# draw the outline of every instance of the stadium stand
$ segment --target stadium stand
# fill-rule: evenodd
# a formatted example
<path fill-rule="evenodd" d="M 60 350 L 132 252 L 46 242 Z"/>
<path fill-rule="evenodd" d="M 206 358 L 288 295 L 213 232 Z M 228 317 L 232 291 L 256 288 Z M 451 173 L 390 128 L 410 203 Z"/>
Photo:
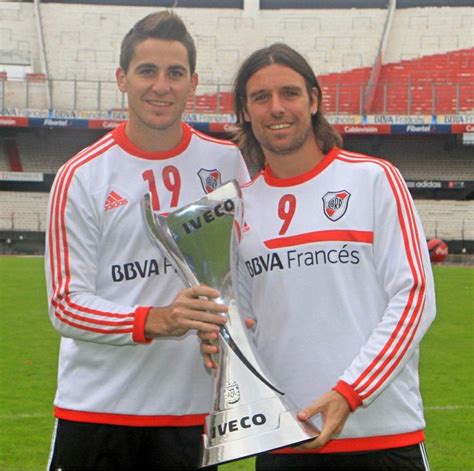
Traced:
<path fill-rule="evenodd" d="M 0 171 L 10 171 L 10 167 L 9 163 L 8 158 L 5 152 L 5 139 L 2 137 L 0 137 Z"/>
<path fill-rule="evenodd" d="M 471 201 L 447 201 L 417 199 L 415 202 L 423 224 L 427 238 L 440 238 L 446 240 L 474 240 L 474 208 Z M 46 217 L 48 197 L 48 193 L 3 191 L 0 206 L 0 231 L 7 230 L 32 231 L 44 231 L 46 226 Z"/>
<path fill-rule="evenodd" d="M 445 136 L 407 136 L 402 139 L 398 136 L 379 136 L 372 139 L 367 136 L 345 136 L 345 149 L 378 156 L 394 163 L 400 170 L 406 180 L 474 180 L 474 167 L 472 153 L 472 148 L 455 145 L 451 148 L 452 139 Z M 57 129 L 17 130 L 16 140 L 21 157 L 21 163 L 23 171 L 32 172 L 55 173 L 62 164 L 77 152 L 96 140 L 104 131 Z M 7 159 L 0 151 L 0 171 L 12 171 Z M 0 137 L 0 146 L 3 141 Z"/>
<path fill-rule="evenodd" d="M 365 136 L 346 136 L 344 140 L 347 149 L 381 157 L 394 163 L 399 169 L 406 180 L 474 180 L 474 171 L 473 148 L 457 145 L 453 136 L 402 136 L 393 136 L 376 136 L 372 138 Z"/>
<path fill-rule="evenodd" d="M 474 97 L 472 79 L 472 71 L 474 67 L 474 49 L 466 49 L 383 65 L 381 68 L 371 113 L 414 114 L 454 113 L 474 110 Z M 326 112 L 357 114 L 363 110 L 363 98 L 364 86 L 368 81 L 372 70 L 368 67 L 337 73 L 322 74 L 318 76 L 324 94 L 323 105 Z M 232 95 L 228 92 L 220 92 L 221 103 L 217 103 L 217 94 L 200 95 L 188 106 L 189 111 L 195 107 L 203 111 L 211 111 L 232 112 Z"/>
<path fill-rule="evenodd" d="M 474 110 L 474 102 L 472 77 L 474 65 L 474 55 L 472 48 L 423 57 L 419 59 L 405 60 L 382 67 L 381 75 L 374 105 L 372 112 L 384 112 L 387 108 L 393 113 L 425 114 L 446 113 L 469 111 Z M 390 84 L 395 82 L 395 86 Z"/>
<path fill-rule="evenodd" d="M 456 138 L 442 136 L 406 136 L 402 139 L 398 136 L 374 136 L 371 140 L 370 136 L 345 136 L 345 149 L 378 156 L 394 163 L 400 170 L 406 180 L 474 180 L 474 169 L 472 148 L 456 144 Z M 77 152 L 96 140 L 104 131 L 61 129 L 41 129 L 29 130 L 23 129 L 16 132 L 16 141 L 21 158 L 22 171 L 30 172 L 55 173 L 62 164 Z M 5 154 L 3 143 L 7 140 L 0 138 L 0 171 L 13 171 Z"/>
<path fill-rule="evenodd" d="M 438 238 L 449 241 L 454 240 L 460 241 L 465 240 L 474 240 L 474 207 L 470 201 L 453 201 L 427 200 L 417 199 L 415 202 L 427 239 Z"/>
<path fill-rule="evenodd" d="M 11 138 L 7 138 L 3 140 L 4 154 L 7 160 L 10 171 L 21 172 L 23 171 L 23 167 L 21 162 L 20 155 L 16 140 Z"/>
<path fill-rule="evenodd" d="M 289 0 L 285 9 L 265 9 L 255 0 L 244 0 L 244 8 L 176 8 L 189 27 L 197 43 L 200 84 L 196 95 L 189 100 L 186 112 L 196 114 L 233 113 L 232 100 L 229 89 L 239 63 L 255 49 L 281 40 L 301 51 L 314 67 L 323 88 L 325 112 L 336 117 L 359 118 L 369 112 L 374 115 L 403 115 L 430 118 L 437 115 L 468 115 L 467 124 L 474 125 L 474 8 L 470 6 L 397 8 L 390 23 L 380 68 L 375 67 L 388 13 L 381 5 L 389 2 L 373 2 L 380 8 L 340 9 L 331 8 L 293 9 Z M 98 5 L 50 2 L 0 1 L 0 107 L 5 115 L 14 116 L 18 112 L 42 119 L 50 109 L 58 113 L 57 118 L 82 117 L 93 118 L 92 113 L 117 113 L 119 119 L 126 104 L 114 81 L 120 40 L 133 23 L 156 8 L 148 6 Z M 0 183 L 0 231 L 44 231 L 47 195 L 44 191 L 61 164 L 108 130 L 61 127 L 0 127 L 0 172 L 39 172 L 47 176 L 40 191 L 34 182 L 19 184 L 14 192 L 11 181 Z M 394 162 L 407 180 L 425 181 L 474 181 L 473 148 L 461 145 L 461 135 L 435 134 L 431 132 L 424 135 L 371 135 L 347 134 L 344 141 L 347 149 L 375 155 Z M 416 201 L 428 238 L 438 237 L 451 241 L 470 240 L 474 251 L 473 219 L 474 201 L 455 201 L 455 193 L 414 193 Z M 39 12 L 44 49 L 39 46 L 36 18 Z M 368 83 L 373 77 L 376 70 L 373 93 L 367 103 Z M 469 192 L 459 193 L 464 199 Z"/>
<path fill-rule="evenodd" d="M 36 129 L 34 130 L 21 130 L 17 132 L 16 139 L 21 156 L 22 163 L 24 171 L 31 172 L 56 173 L 60 166 L 79 151 L 86 147 L 93 142 L 99 137 L 100 133 L 88 130 L 58 129 L 60 130 L 42 129 Z"/>
<path fill-rule="evenodd" d="M 55 130 L 38 128 L 33 130 L 25 129 L 18 129 L 12 137 L 0 137 L 0 171 L 16 171 L 50 173 L 54 175 L 62 164 L 80 150 L 86 147 L 97 139 L 104 131 L 79 130 L 63 129 Z"/>
<path fill-rule="evenodd" d="M 371 110 L 372 113 L 415 114 L 454 113 L 474 110 L 474 98 L 472 78 L 474 67 L 474 50 L 470 48 L 382 65 Z M 326 98 L 324 102 L 325 110 L 330 112 L 353 113 L 360 113 L 363 108 L 362 97 L 363 84 L 367 83 L 371 71 L 369 67 L 319 76 Z M 339 92 L 338 104 L 335 102 Z"/>
<path fill-rule="evenodd" d="M 188 105 L 199 111 L 229 111 L 229 99 L 220 100 L 216 93 L 227 91 L 239 62 L 256 48 L 278 41 L 284 41 L 300 50 L 314 67 L 330 95 L 326 110 L 353 113 L 361 110 L 359 85 L 367 83 L 378 47 L 386 13 L 382 8 L 351 10 L 260 10 L 249 7 L 244 9 L 202 9 L 176 8 L 194 34 L 199 52 L 200 87 L 196 99 Z M 0 30 L 3 55 L 16 50 L 30 61 L 23 66 L 5 67 L 7 74 L 5 101 L 8 107 L 15 101 L 27 108 L 45 108 L 48 91 L 55 109 L 75 109 L 90 110 L 120 108 L 123 104 L 114 82 L 120 40 L 131 24 L 153 9 L 146 7 L 133 7 L 95 5 L 92 10 L 89 5 L 50 3 L 40 4 L 46 56 L 43 60 L 37 43 L 34 4 L 21 2 L 0 2 L 0 15 L 7 23 Z M 454 84 L 460 80 L 466 81 L 473 73 L 473 16 L 471 8 L 443 8 L 427 7 L 396 10 L 385 53 L 384 65 L 380 74 L 374 107 L 379 111 L 390 105 L 398 112 L 431 112 L 433 107 L 433 83 L 438 84 L 437 106 L 445 106 L 448 111 L 455 110 L 456 92 L 462 100 L 467 91 L 457 91 Z M 49 91 L 40 70 L 42 60 L 47 62 L 49 76 L 53 81 Z M 472 109 L 474 104 L 462 102 L 462 109 Z M 336 88 L 342 93 L 335 103 Z"/>
<path fill-rule="evenodd" d="M 0 231 L 7 230 L 38 231 L 45 231 L 46 225 L 46 220 L 47 206 L 49 195 L 48 193 L 32 192 L 1 191 L 0 216 Z"/>

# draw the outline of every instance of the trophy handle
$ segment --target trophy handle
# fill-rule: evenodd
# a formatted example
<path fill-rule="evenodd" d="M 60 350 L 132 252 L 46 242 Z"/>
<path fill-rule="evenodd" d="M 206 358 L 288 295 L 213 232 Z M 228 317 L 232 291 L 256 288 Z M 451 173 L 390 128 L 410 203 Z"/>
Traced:
<path fill-rule="evenodd" d="M 247 358 L 234 340 L 225 326 L 220 326 L 220 334 L 223 339 L 229 347 L 246 367 L 249 370 L 261 381 L 267 386 L 274 391 L 282 395 L 286 394 L 275 387 L 271 382 L 262 375 L 259 371 Z M 231 312 L 232 306 L 231 304 L 229 307 L 229 313 Z"/>

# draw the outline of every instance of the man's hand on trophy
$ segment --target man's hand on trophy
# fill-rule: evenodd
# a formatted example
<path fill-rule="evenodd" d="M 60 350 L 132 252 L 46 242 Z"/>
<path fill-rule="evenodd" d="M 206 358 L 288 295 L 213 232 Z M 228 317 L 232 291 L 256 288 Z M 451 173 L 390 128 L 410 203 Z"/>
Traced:
<path fill-rule="evenodd" d="M 323 425 L 320 435 L 314 439 L 298 446 L 299 449 L 310 449 L 319 448 L 323 446 L 330 440 L 336 437 L 342 430 L 351 410 L 348 402 L 342 395 L 335 391 L 330 391 L 319 398 L 309 406 L 299 412 L 297 416 L 300 420 L 305 421 L 318 413 L 322 415 Z"/>
<path fill-rule="evenodd" d="M 201 352 L 203 355 L 203 360 L 205 368 L 213 369 L 217 369 L 217 364 L 213 361 L 212 356 L 219 352 L 219 348 L 216 342 L 218 338 L 218 329 L 217 331 L 207 332 L 201 331 L 197 333 L 199 337 L 201 342 Z M 245 318 L 245 326 L 249 329 L 253 328 L 256 322 L 253 318 Z"/>
<path fill-rule="evenodd" d="M 211 343 L 211 341 L 216 341 L 218 338 L 218 332 L 204 332 L 200 331 L 202 332 L 198 332 L 198 336 L 201 342 L 201 352 L 203 355 L 203 362 L 205 367 L 211 369 L 217 369 L 217 364 L 213 361 L 212 356 L 219 352 L 219 348 L 217 344 Z"/>
<path fill-rule="evenodd" d="M 226 305 L 217 303 L 212 300 L 219 297 L 219 291 L 204 285 L 198 285 L 193 287 L 184 289 L 179 292 L 173 302 L 168 307 L 155 307 L 150 310 L 145 323 L 145 334 L 147 338 L 152 338 L 164 336 L 182 336 L 190 330 L 194 329 L 200 332 L 217 333 L 219 329 L 228 319 L 224 315 L 228 309 Z"/>

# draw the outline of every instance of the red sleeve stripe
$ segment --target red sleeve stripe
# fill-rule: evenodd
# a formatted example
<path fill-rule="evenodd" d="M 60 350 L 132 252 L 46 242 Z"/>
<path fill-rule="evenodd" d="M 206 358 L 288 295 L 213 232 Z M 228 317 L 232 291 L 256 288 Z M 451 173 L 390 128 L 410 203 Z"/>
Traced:
<path fill-rule="evenodd" d="M 59 255 L 61 254 L 60 245 L 60 240 L 58 236 L 58 214 L 59 196 L 63 191 L 64 179 L 63 181 L 64 175 L 68 170 L 73 162 L 74 162 L 89 152 L 95 151 L 102 143 L 105 139 L 105 137 L 94 145 L 86 149 L 79 153 L 63 166 L 58 173 L 53 191 L 53 196 L 50 211 L 49 236 L 50 258 L 50 264 L 52 277 L 53 287 L 56 287 L 55 292 L 59 291 L 62 286 L 61 260 Z M 57 257 L 55 261 L 55 253 L 53 249 L 56 249 Z M 56 235 L 54 242 L 52 238 Z M 57 265 L 57 272 L 55 269 L 55 265 Z"/>
<path fill-rule="evenodd" d="M 399 354 L 398 361 L 391 366 L 391 367 L 372 387 L 363 394 L 361 394 L 361 399 L 363 400 L 369 397 L 381 387 L 396 367 L 400 361 L 404 356 L 409 348 L 412 342 L 422 318 L 421 315 L 419 315 L 414 326 L 413 326 L 410 337 L 407 340 L 403 349 Z M 423 310 L 425 303 L 424 300 L 421 306 L 421 310 Z"/>
<path fill-rule="evenodd" d="M 373 393 L 386 379 L 391 374 L 405 354 L 411 344 L 421 319 L 422 309 L 424 305 L 425 281 L 418 236 L 412 207 L 409 201 L 406 188 L 398 172 L 392 167 L 394 174 L 402 191 L 403 200 L 405 209 L 408 214 L 408 221 L 410 228 L 409 235 L 411 235 L 414 248 L 416 261 L 414 263 L 412 252 L 407 251 L 407 256 L 413 275 L 414 283 L 410 293 L 411 300 L 417 295 L 417 299 L 411 316 L 391 355 L 386 358 L 382 365 L 378 368 L 377 373 L 382 374 L 384 369 L 389 368 L 386 372 L 372 388 L 363 394 L 363 398 L 367 397 Z M 406 233 L 406 226 L 404 226 L 404 234 L 405 246 L 407 247 L 409 243 Z M 402 226 L 404 221 L 399 206 L 399 217 Z M 403 319 L 404 321 L 408 315 L 409 307 L 407 304 L 406 315 Z M 370 384 L 369 380 L 363 387 L 367 389 Z M 417 274 L 416 268 L 421 268 Z M 391 367 L 388 364 L 393 360 Z M 393 185 L 391 190 L 395 191 Z M 374 373 L 372 378 L 376 378 Z M 406 342 L 404 347 L 403 342 Z"/>
<path fill-rule="evenodd" d="M 403 220 L 401 211 L 400 206 L 398 203 L 399 218 L 401 222 L 403 232 L 404 230 L 404 236 L 405 244 L 407 247 L 408 241 L 408 239 L 406 233 L 406 227 Z M 411 268 L 414 275 L 415 282 L 415 286 L 417 285 L 418 281 L 418 279 L 414 270 L 415 269 L 410 251 L 407 251 L 407 257 L 408 257 Z M 411 304 L 413 301 L 414 294 L 414 290 L 412 288 L 411 292 L 410 299 L 408 302 L 407 307 L 410 308 Z M 406 309 L 404 315 L 401 320 L 399 324 L 399 326 L 400 326 L 404 319 L 405 319 L 409 309 Z M 419 243 L 418 246 L 418 250 L 416 255 L 417 255 L 418 262 L 421 262 L 421 259 L 419 249 Z M 397 351 L 393 352 L 388 356 L 388 360 L 390 360 L 396 352 Z M 395 338 L 396 334 L 398 333 L 399 327 L 397 327 L 397 331 L 392 334 L 392 338 Z M 382 161 L 376 161 L 375 159 L 375 163 L 379 164 L 379 165 L 384 162 Z M 358 378 L 360 380 L 356 381 L 355 385 L 359 384 L 362 378 Z M 373 366 L 377 360 L 380 360 L 380 355 L 374 362 L 371 366 Z M 405 203 L 408 204 L 406 198 L 406 194 L 404 195 Z M 394 186 L 391 181 L 392 189 L 394 192 Z M 412 217 L 411 224 L 413 224 L 413 214 L 412 212 Z M 414 315 L 419 311 L 416 311 L 418 310 L 414 311 Z M 367 375 L 369 372 L 369 368 L 366 372 Z M 387 169 L 387 168 L 383 169 L 385 170 L 387 174 Z M 393 170 L 393 167 L 389 166 L 392 170 Z M 387 364 L 387 360 L 386 359 L 385 365 Z M 387 352 L 385 348 L 384 353 Z M 396 365 L 392 367 L 392 371 L 393 369 Z M 395 172 L 395 177 L 397 177 L 396 173 Z M 404 185 L 403 187 L 402 185 L 402 191 L 403 189 Z M 397 198 L 397 194 L 395 193 L 395 194 Z M 389 168 L 388 168 L 389 171 L 391 169 Z M 413 225 L 411 228 L 413 229 Z M 388 374 L 385 376 L 388 376 L 389 372 Z M 411 335 L 410 340 L 412 337 Z M 389 344 L 387 347 L 390 346 Z M 415 324 L 418 325 L 418 323 Z M 416 232 L 416 227 L 415 230 Z M 380 372 L 380 367 L 379 370 Z"/>
<path fill-rule="evenodd" d="M 55 314 L 58 319 L 67 324 L 75 327 L 105 333 L 132 332 L 133 328 L 133 312 L 125 314 L 100 311 L 77 305 L 70 298 L 70 281 L 69 254 L 65 222 L 65 214 L 68 190 L 75 171 L 83 165 L 98 157 L 116 143 L 109 133 L 96 143 L 78 154 L 62 167 L 58 175 L 53 193 L 51 205 L 49 233 L 50 261 L 53 293 L 51 302 L 56 310 Z M 113 328 L 123 325 L 128 326 L 127 329 L 93 329 L 85 325 L 72 322 L 70 318 L 98 325 L 108 325 Z M 112 319 L 130 319 L 132 320 L 105 321 L 91 317 L 83 317 L 78 315 L 76 311 L 88 314 L 93 314 Z M 76 312 L 67 309 L 62 301 L 70 308 Z"/>
<path fill-rule="evenodd" d="M 134 322 L 134 319 L 132 315 L 128 315 L 127 318 L 129 320 L 122 320 L 115 322 L 107 320 L 97 319 L 93 320 L 93 317 L 85 317 L 78 314 L 69 310 L 62 303 L 58 303 L 56 300 L 52 300 L 52 304 L 60 310 L 62 311 L 62 313 L 75 320 L 84 322 L 89 323 L 93 322 L 98 325 L 109 326 L 133 326 Z M 116 315 L 111 315 L 110 318 L 119 317 Z"/>
<path fill-rule="evenodd" d="M 413 245 L 415 250 L 414 255 L 417 260 L 413 261 L 411 252 L 408 252 L 408 257 L 414 278 L 414 284 L 410 293 L 411 297 L 417 296 L 416 303 L 404 332 L 396 345 L 392 354 L 392 358 L 388 357 L 378 369 L 377 373 L 382 375 L 376 383 L 369 389 L 370 382 L 368 381 L 360 391 L 362 399 L 364 399 L 374 393 L 386 380 L 397 366 L 408 350 L 413 341 L 415 335 L 421 320 L 425 302 L 425 294 L 426 286 L 419 241 L 419 237 L 412 206 L 408 197 L 406 187 L 403 183 L 402 176 L 394 169 L 394 175 L 401 189 L 406 211 L 409 217 L 410 234 L 412 237 Z M 367 390 L 362 394 L 361 392 L 364 388 Z M 415 271 L 419 268 L 419 274 Z M 393 358 L 391 366 L 389 364 Z M 387 369 L 383 375 L 384 369 Z M 376 378 L 374 373 L 373 378 Z"/>
<path fill-rule="evenodd" d="M 103 139 L 93 146 L 78 154 L 63 167 L 57 178 L 58 182 L 55 188 L 53 202 L 51 210 L 52 216 L 50 224 L 50 237 L 55 236 L 55 246 L 51 242 L 51 247 L 56 247 L 57 281 L 55 277 L 53 283 L 56 287 L 54 291 L 54 297 L 59 299 L 66 298 L 68 293 L 66 285 L 70 276 L 68 261 L 68 250 L 65 224 L 64 223 L 64 216 L 67 199 L 67 194 L 72 177 L 76 169 L 85 163 L 102 154 L 102 152 L 112 146 L 114 141 L 109 138 L 105 143 L 105 147 L 101 145 L 105 139 Z M 65 278 L 63 278 L 63 274 L 61 254 L 63 249 Z M 64 292 L 64 295 L 59 294 Z"/>
<path fill-rule="evenodd" d="M 55 192 L 53 201 L 54 233 L 56 237 L 57 263 L 57 283 L 55 288 L 56 278 L 53 274 L 53 289 L 54 293 L 52 303 L 56 308 L 58 318 L 64 319 L 64 316 L 58 316 L 60 309 L 64 315 L 70 314 L 70 311 L 66 311 L 63 304 L 60 302 L 63 298 L 72 308 L 77 308 L 84 311 L 86 309 L 71 303 L 69 296 L 69 288 L 70 274 L 68 262 L 68 251 L 64 221 L 64 216 L 66 197 L 70 182 L 75 169 L 99 155 L 112 146 L 115 142 L 109 138 L 111 136 L 107 136 L 97 143 L 79 154 L 68 162 L 64 167 L 58 178 L 57 192 Z M 62 277 L 61 262 L 61 235 L 64 249 L 64 256 L 65 278 Z M 53 220 L 51 224 L 50 236 L 53 237 Z M 121 316 L 130 318 L 130 315 L 121 315 Z M 99 314 L 107 314 L 105 313 L 95 312 Z M 60 204 L 61 197 L 64 198 Z M 92 319 L 88 322 L 96 321 Z M 54 247 L 51 243 L 52 250 Z"/>
<path fill-rule="evenodd" d="M 408 243 L 406 231 L 406 227 L 403 220 L 401 212 L 400 204 L 398 202 L 398 206 L 399 218 L 402 226 L 403 236 L 404 234 L 405 246 Z M 401 343 L 398 343 L 398 348 L 387 357 L 383 365 L 378 370 L 379 373 L 387 363 L 389 361 L 395 358 L 394 355 L 400 347 Z M 416 271 L 414 272 L 413 262 L 411 258 L 411 252 L 407 252 L 407 255 L 410 260 L 410 263 L 415 280 L 415 286 L 417 283 Z M 409 302 L 407 306 L 409 308 L 411 303 L 413 302 L 414 291 L 412 290 Z M 406 309 L 402 317 L 401 321 L 405 320 L 409 309 Z M 399 325 L 392 335 L 394 339 L 399 330 L 401 323 Z M 393 183 L 390 179 L 390 183 L 393 191 L 395 191 Z M 358 378 L 360 379 L 353 386 L 357 386 L 362 378 Z M 375 377 L 375 375 L 372 376 L 372 382 Z M 361 386 L 360 390 L 361 392 L 363 388 Z M 387 168 L 385 168 L 386 174 L 387 172 Z M 366 387 L 367 383 L 363 385 Z M 403 339 L 406 334 L 401 338 Z M 396 198 L 397 196 L 396 192 L 395 194 Z M 416 313 L 414 310 L 414 315 Z M 386 352 L 386 350 L 383 351 Z"/>
<path fill-rule="evenodd" d="M 61 316 L 57 310 L 55 313 L 56 317 L 64 323 L 70 326 L 77 328 L 81 330 L 85 330 L 97 333 L 106 334 L 124 334 L 124 333 L 128 334 L 133 332 L 133 327 L 126 328 L 120 329 L 103 329 L 92 327 L 88 327 L 83 324 L 78 324 L 69 320 L 66 318 Z"/>
<path fill-rule="evenodd" d="M 60 266 L 61 260 L 58 256 L 58 271 L 59 275 L 58 284 L 56 291 L 56 299 L 60 300 L 64 299 L 71 308 L 76 309 L 83 312 L 105 316 L 130 318 L 131 314 L 127 314 L 109 313 L 95 310 L 78 305 L 72 302 L 69 296 L 70 271 L 69 266 L 69 258 L 66 233 L 64 221 L 65 210 L 67 198 L 66 198 L 70 183 L 75 171 L 81 166 L 99 156 L 114 144 L 114 140 L 101 140 L 94 146 L 79 154 L 67 164 L 67 168 L 64 171 L 61 182 L 65 186 L 57 192 L 62 196 L 61 205 L 60 206 L 59 200 L 61 196 L 59 196 L 54 213 L 60 217 L 60 221 L 56 225 L 57 242 L 58 248 L 62 237 L 64 252 L 64 265 L 65 277 L 62 281 Z M 92 317 L 88 322 L 96 322 Z M 58 252 L 61 253 L 59 248 Z"/>
<path fill-rule="evenodd" d="M 337 158 L 348 163 L 373 163 L 383 168 L 397 203 L 398 217 L 405 247 L 405 251 L 410 269 L 413 276 L 413 283 L 402 315 L 389 339 L 373 361 L 352 385 L 363 400 L 375 392 L 387 379 L 403 358 L 411 344 L 420 322 L 424 305 L 425 287 L 425 278 L 422 260 L 419 236 L 417 229 L 412 205 L 408 196 L 408 191 L 398 171 L 392 165 L 385 161 L 348 152 L 342 151 Z"/>
<path fill-rule="evenodd" d="M 395 355 L 400 345 L 399 341 L 398 347 L 387 356 L 384 363 L 378 369 L 375 374 L 372 375 L 364 385 L 365 388 L 372 381 L 373 381 L 377 374 L 386 366 L 388 361 L 396 359 Z M 401 320 L 396 329 L 392 335 L 393 340 L 399 332 L 402 326 L 402 322 L 405 320 L 409 310 L 413 302 L 414 292 L 412 288 L 408 303 Z M 401 222 L 405 243 L 407 245 L 406 227 L 402 218 L 401 213 L 400 204 L 398 204 L 399 218 Z M 361 380 L 369 373 L 368 369 L 365 374 L 360 377 L 358 381 L 353 385 L 354 387 L 361 383 Z M 386 353 L 388 349 L 392 342 L 390 342 L 382 352 Z M 415 281 L 415 285 L 417 281 L 416 273 L 414 271 Z M 411 258 L 411 254 L 409 251 L 407 254 L 409 259 Z M 411 259 L 410 262 L 413 271 L 413 263 Z M 380 360 L 381 356 L 380 356 L 374 361 Z M 361 392 L 363 389 L 362 385 L 359 391 Z M 376 363 L 374 362 L 371 366 L 372 366 Z M 392 187 L 393 190 L 393 185 L 391 181 Z M 402 339 L 404 338 L 402 335 Z"/>

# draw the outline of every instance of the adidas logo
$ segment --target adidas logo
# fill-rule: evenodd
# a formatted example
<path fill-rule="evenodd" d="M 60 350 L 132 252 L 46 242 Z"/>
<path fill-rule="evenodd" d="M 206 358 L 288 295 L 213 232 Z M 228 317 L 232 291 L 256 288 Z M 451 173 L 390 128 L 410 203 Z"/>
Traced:
<path fill-rule="evenodd" d="M 123 198 L 115 192 L 111 191 L 107 197 L 104 210 L 107 211 L 118 207 L 124 205 L 126 205 L 129 201 L 124 198 Z"/>

